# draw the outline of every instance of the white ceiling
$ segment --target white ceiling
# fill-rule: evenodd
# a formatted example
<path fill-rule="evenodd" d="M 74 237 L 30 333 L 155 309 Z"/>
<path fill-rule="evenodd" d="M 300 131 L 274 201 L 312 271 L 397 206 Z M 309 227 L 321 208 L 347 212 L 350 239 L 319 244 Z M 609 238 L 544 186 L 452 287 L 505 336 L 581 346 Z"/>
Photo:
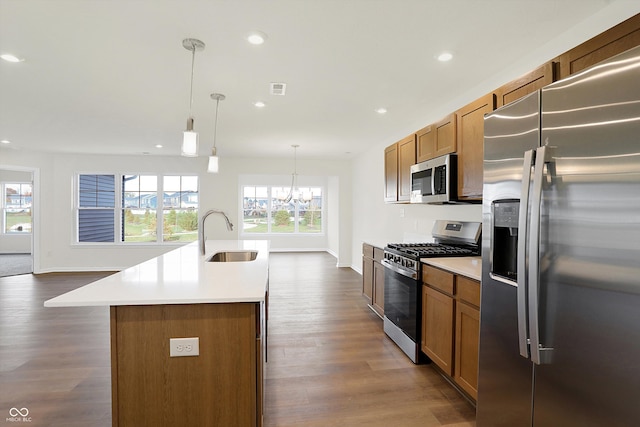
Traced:
<path fill-rule="evenodd" d="M 196 130 L 200 132 L 200 155 L 208 155 L 212 146 L 215 103 L 209 95 L 220 91 L 228 98 L 220 103 L 217 140 L 218 155 L 239 157 L 290 156 L 292 144 L 299 144 L 298 156 L 317 158 L 349 158 L 384 140 L 390 143 L 483 94 L 477 90 L 489 90 L 578 43 L 640 11 L 638 0 L 191 0 L 0 0 L 0 53 L 16 53 L 26 61 L 16 64 L 0 61 L 0 139 L 10 140 L 12 149 L 84 153 L 178 155 L 189 109 L 191 52 L 183 48 L 182 39 L 192 37 L 204 41 L 207 47 L 195 56 L 193 112 Z M 248 44 L 244 37 L 254 29 L 267 33 L 268 39 L 261 47 Z M 269 95 L 269 82 L 287 82 L 285 97 Z M 433 57 L 445 49 L 456 54 L 450 63 L 439 63 Z M 262 99 L 268 106 L 259 110 L 251 104 Z M 383 117 L 373 111 L 382 105 L 389 110 Z"/>

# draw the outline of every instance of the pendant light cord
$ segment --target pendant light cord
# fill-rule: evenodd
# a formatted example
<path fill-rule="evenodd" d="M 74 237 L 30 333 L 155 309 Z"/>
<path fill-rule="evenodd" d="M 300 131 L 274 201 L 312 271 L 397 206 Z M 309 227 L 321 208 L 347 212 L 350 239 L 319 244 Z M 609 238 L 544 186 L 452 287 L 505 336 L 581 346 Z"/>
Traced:
<path fill-rule="evenodd" d="M 294 188 L 297 189 L 297 151 L 298 145 L 293 145 L 294 151 L 294 172 L 292 178 L 292 184 L 291 191 L 293 194 Z"/>
<path fill-rule="evenodd" d="M 217 123 L 218 121 L 218 111 L 220 98 L 218 97 L 216 100 L 215 122 L 214 125 L 214 134 L 213 138 L 214 144 L 213 149 L 216 150 Z"/>
<path fill-rule="evenodd" d="M 192 68 L 191 73 L 190 92 L 189 113 L 189 117 L 192 117 L 192 113 L 193 93 L 193 86 L 194 68 L 195 56 L 196 48 L 195 44 L 192 44 Z"/>

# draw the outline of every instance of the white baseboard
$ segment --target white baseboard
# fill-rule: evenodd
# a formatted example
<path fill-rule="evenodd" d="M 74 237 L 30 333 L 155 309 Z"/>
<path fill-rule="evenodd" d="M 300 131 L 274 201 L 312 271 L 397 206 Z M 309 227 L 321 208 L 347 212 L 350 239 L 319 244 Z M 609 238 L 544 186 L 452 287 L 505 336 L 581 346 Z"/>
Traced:
<path fill-rule="evenodd" d="M 129 267 L 115 267 L 111 268 L 101 267 L 97 268 L 85 267 L 79 268 L 67 267 L 65 268 L 54 268 L 34 269 L 33 274 L 61 273 L 71 273 L 94 272 L 119 272 Z"/>
<path fill-rule="evenodd" d="M 327 252 L 329 251 L 325 248 L 275 248 L 271 247 L 269 251 L 274 253 L 279 252 Z"/>

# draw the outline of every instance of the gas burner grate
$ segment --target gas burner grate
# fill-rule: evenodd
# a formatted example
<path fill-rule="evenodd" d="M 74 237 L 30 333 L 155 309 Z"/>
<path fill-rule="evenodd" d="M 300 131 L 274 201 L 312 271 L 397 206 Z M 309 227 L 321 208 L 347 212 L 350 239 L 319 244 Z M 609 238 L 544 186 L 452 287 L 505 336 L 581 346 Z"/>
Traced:
<path fill-rule="evenodd" d="M 392 249 L 399 253 L 418 258 L 431 257 L 470 256 L 477 255 L 477 250 L 468 247 L 454 246 L 437 243 L 398 243 L 386 245 L 388 249 Z"/>

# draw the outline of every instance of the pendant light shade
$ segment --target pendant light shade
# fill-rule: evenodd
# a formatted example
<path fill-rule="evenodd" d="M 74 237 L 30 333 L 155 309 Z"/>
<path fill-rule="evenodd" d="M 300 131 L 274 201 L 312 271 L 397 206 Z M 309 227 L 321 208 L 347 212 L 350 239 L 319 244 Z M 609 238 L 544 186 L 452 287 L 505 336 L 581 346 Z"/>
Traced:
<path fill-rule="evenodd" d="M 218 161 L 219 159 L 215 152 L 215 148 L 213 151 L 212 149 L 212 154 L 209 158 L 207 172 L 212 173 L 218 173 L 219 169 L 219 163 Z"/>
<path fill-rule="evenodd" d="M 197 157 L 198 153 L 198 133 L 194 131 L 184 131 L 183 136 L 183 141 L 182 146 L 181 155 L 187 157 Z"/>
<path fill-rule="evenodd" d="M 193 130 L 193 119 L 189 118 L 187 122 L 187 130 L 184 131 L 183 136 L 183 140 L 181 154 L 182 156 L 191 157 L 196 157 L 198 154 L 198 133 Z"/>
<path fill-rule="evenodd" d="M 195 52 L 204 49 L 205 45 L 202 41 L 195 39 L 189 38 L 183 40 L 183 47 L 192 52 L 191 80 L 190 87 L 189 117 L 187 121 L 187 128 L 183 134 L 183 140 L 182 144 L 181 155 L 189 157 L 194 157 L 198 156 L 198 134 L 193 129 L 194 120 L 192 115 L 193 93 L 193 78 L 194 72 Z"/>
<path fill-rule="evenodd" d="M 219 159 L 217 155 L 216 139 L 217 133 L 218 112 L 219 106 L 219 102 L 225 99 L 225 95 L 218 93 L 213 93 L 209 96 L 216 101 L 216 105 L 214 127 L 213 144 L 212 153 L 209 157 L 207 172 L 210 173 L 219 173 Z"/>

